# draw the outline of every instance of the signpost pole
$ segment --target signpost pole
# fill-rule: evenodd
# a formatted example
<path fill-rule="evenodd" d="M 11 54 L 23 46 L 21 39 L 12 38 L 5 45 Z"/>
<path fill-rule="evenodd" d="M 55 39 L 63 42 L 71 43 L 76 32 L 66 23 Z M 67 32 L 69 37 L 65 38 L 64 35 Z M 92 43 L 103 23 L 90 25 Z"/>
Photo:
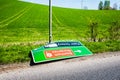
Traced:
<path fill-rule="evenodd" d="M 53 42 L 52 41 L 52 0 L 49 0 L 49 43 Z"/>

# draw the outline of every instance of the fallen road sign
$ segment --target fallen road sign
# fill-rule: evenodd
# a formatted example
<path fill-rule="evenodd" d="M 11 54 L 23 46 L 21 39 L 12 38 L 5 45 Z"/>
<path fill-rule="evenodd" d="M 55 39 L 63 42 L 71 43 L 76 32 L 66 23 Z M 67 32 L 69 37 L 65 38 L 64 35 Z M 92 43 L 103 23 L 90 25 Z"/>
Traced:
<path fill-rule="evenodd" d="M 92 55 L 92 52 L 80 42 L 78 41 L 58 41 L 56 42 L 50 43 L 44 46 L 42 46 L 38 48 L 31 50 L 31 54 L 30 52 L 31 56 L 31 60 L 34 62 L 32 63 L 37 63 L 49 61 L 63 59 L 75 57 L 86 56 Z"/>

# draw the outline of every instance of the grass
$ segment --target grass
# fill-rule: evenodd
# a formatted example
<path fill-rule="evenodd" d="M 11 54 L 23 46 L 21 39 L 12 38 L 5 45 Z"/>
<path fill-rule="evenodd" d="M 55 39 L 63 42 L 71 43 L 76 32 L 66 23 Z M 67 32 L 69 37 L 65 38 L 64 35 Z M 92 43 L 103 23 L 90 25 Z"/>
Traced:
<path fill-rule="evenodd" d="M 0 60 L 0 64 L 4 64 L 18 62 L 22 62 L 27 61 L 29 60 L 28 55 L 29 51 L 34 48 L 46 43 L 48 40 L 48 6 L 23 2 L 16 0 L 1 0 L 0 3 L 0 56 L 1 56 Z M 113 51 L 119 51 L 120 49 L 120 40 L 112 41 L 108 41 L 104 40 L 103 42 L 90 42 L 90 36 L 88 24 L 92 21 L 97 21 L 99 24 L 99 33 L 97 37 L 97 39 L 101 38 L 105 39 L 110 36 L 109 35 L 107 30 L 110 26 L 113 21 L 120 20 L 120 14 L 119 16 L 120 11 L 115 11 L 111 10 L 107 11 L 105 10 L 101 11 L 97 10 L 87 10 L 71 9 L 65 8 L 53 7 L 53 38 L 55 41 L 58 40 L 79 40 L 83 42 L 92 52 L 96 53 L 100 52 Z"/>
<path fill-rule="evenodd" d="M 89 45 L 88 42 L 84 42 L 85 45 L 94 53 L 98 53 L 109 52 L 120 51 L 120 41 L 107 41 L 103 42 L 89 42 Z"/>
<path fill-rule="evenodd" d="M 11 63 L 24 62 L 29 60 L 29 56 L 28 58 L 29 54 L 27 53 L 29 53 L 31 49 L 41 46 L 39 45 L 33 45 L 30 43 L 26 44 L 22 43 L 20 44 L 16 44 L 4 46 L 5 45 L 0 46 L 0 53 L 1 51 L 0 56 L 1 56 L 0 60 L 0 64 L 7 64 Z"/>

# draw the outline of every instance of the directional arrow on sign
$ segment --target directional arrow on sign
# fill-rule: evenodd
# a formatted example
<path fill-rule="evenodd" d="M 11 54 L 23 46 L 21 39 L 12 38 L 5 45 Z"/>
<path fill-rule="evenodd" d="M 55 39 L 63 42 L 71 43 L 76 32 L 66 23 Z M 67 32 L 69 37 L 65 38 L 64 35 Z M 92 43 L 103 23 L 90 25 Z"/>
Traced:
<path fill-rule="evenodd" d="M 74 51 L 77 52 L 81 53 L 83 51 L 79 50 Z"/>

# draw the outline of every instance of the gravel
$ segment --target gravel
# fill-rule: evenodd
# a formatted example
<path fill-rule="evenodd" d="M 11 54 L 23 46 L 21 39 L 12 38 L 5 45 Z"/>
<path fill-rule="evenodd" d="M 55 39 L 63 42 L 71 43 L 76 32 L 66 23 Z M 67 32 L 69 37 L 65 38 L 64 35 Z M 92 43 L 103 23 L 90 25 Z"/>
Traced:
<path fill-rule="evenodd" d="M 40 64 L 33 66 L 29 66 L 29 62 L 16 64 L 4 65 L 0 65 L 0 80 L 120 80 L 120 52 L 108 52 L 106 53 L 96 54 L 92 56 L 82 57 L 70 59 L 63 60 L 51 62 L 49 63 Z"/>

